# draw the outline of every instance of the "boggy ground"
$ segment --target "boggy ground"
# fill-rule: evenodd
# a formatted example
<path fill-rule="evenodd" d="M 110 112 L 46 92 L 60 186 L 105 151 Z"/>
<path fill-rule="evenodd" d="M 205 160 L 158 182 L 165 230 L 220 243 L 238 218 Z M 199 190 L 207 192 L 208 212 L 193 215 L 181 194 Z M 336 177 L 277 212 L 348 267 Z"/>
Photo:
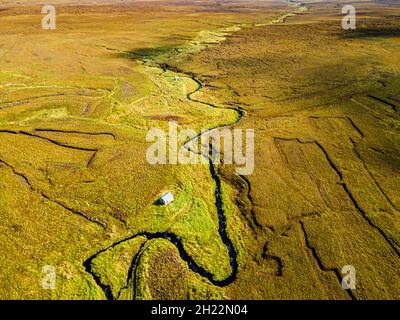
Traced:
<path fill-rule="evenodd" d="M 40 30 L 40 6 L 10 6 L 1 11 L 0 84 L 0 136 L 1 298 L 82 299 L 207 299 L 211 298 L 250 299 L 362 299 L 399 297 L 399 152 L 398 148 L 399 68 L 399 8 L 362 3 L 357 31 L 345 32 L 340 27 L 340 4 L 306 4 L 301 7 L 278 1 L 252 2 L 192 2 L 186 4 L 149 2 L 115 6 L 59 6 L 57 31 Z M 232 123 L 237 118 L 236 107 L 245 110 L 245 116 L 235 127 L 256 129 L 255 173 L 247 178 L 236 176 L 230 166 L 218 166 L 228 235 L 237 251 L 238 273 L 232 284 L 220 288 L 190 269 L 175 245 L 166 239 L 131 236 L 143 232 L 167 232 L 177 235 L 195 263 L 213 275 L 214 280 L 224 280 L 232 273 L 227 250 L 218 232 L 218 218 L 215 206 L 215 185 L 207 166 L 151 166 L 146 161 L 146 130 L 155 127 L 166 128 L 170 119 L 182 126 L 197 129 Z M 354 265 L 357 272 L 357 290 L 348 293 L 340 287 L 341 270 L 344 265 Z M 57 273 L 56 290 L 43 290 L 41 268 L 48 264 L 55 266 Z M 162 208 L 153 203 L 164 191 L 173 191 L 177 199 L 170 207 Z M 188 100 L 187 95 L 198 88 L 193 76 L 205 85 Z"/>
<path fill-rule="evenodd" d="M 57 29 L 53 31 L 41 30 L 41 6 L 7 6 L 1 11 L 0 136 L 1 191 L 0 196 L 1 228 L 1 298 L 79 299 L 128 298 L 151 298 L 156 295 L 148 283 L 153 280 L 153 255 L 169 246 L 169 255 L 177 255 L 177 249 L 170 241 L 132 235 L 144 232 L 155 234 L 163 232 L 175 235 L 198 268 L 205 269 L 217 282 L 226 279 L 231 273 L 228 252 L 218 232 L 218 219 L 215 203 L 215 182 L 211 179 L 209 166 L 150 166 L 146 160 L 146 132 L 153 127 L 167 128 L 169 120 L 176 120 L 180 125 L 196 129 L 207 128 L 234 121 L 236 112 L 204 105 L 187 99 L 187 95 L 199 87 L 189 74 L 181 76 L 181 81 L 174 81 L 175 72 L 163 70 L 153 59 L 154 54 L 166 54 L 175 47 L 194 55 L 211 43 L 219 43 L 231 29 L 236 30 L 238 24 L 251 25 L 271 20 L 288 11 L 286 3 L 248 4 L 244 8 L 233 1 L 221 6 L 214 2 L 182 5 L 155 2 L 146 4 L 91 6 L 57 6 Z M 183 296 L 197 298 L 223 298 L 224 291 L 210 284 L 208 280 L 189 270 L 187 264 L 178 256 L 177 260 L 187 272 Z M 242 222 L 235 213 L 231 198 L 234 191 L 228 185 L 222 185 L 230 228 L 241 229 Z M 43 277 L 41 270 L 46 265 L 54 266 L 57 273 L 56 290 L 43 290 L 41 284 Z M 177 201 L 165 209 L 154 202 L 166 191 L 173 191 Z M 168 268 L 164 270 L 166 281 L 175 274 L 184 279 L 178 268 Z M 239 232 L 234 232 L 231 237 L 239 251 L 241 244 Z M 265 10 L 266 6 L 273 8 L 272 12 Z M 174 290 L 167 294 L 178 296 Z"/>
<path fill-rule="evenodd" d="M 260 27 L 242 31 L 218 46 L 207 49 L 179 67 L 200 73 L 203 81 L 210 85 L 202 94 L 217 97 L 221 101 L 233 100 L 246 110 L 246 116 L 237 127 L 256 128 L 256 158 L 255 173 L 248 178 L 251 189 L 252 210 L 247 210 L 247 218 L 253 221 L 254 246 L 248 246 L 248 258 L 236 282 L 227 290 L 230 297 L 263 299 L 268 298 L 391 299 L 400 297 L 400 260 L 399 135 L 400 33 L 399 8 L 378 6 L 373 4 L 358 5 L 358 30 L 345 32 L 340 26 L 340 6 L 334 3 L 329 5 L 306 4 L 308 11 L 294 17 L 287 18 L 283 24 Z M 357 289 L 351 292 L 344 292 L 340 287 L 341 271 L 344 265 L 354 265 L 357 273 Z M 230 180 L 232 175 L 228 173 L 225 179 Z"/>

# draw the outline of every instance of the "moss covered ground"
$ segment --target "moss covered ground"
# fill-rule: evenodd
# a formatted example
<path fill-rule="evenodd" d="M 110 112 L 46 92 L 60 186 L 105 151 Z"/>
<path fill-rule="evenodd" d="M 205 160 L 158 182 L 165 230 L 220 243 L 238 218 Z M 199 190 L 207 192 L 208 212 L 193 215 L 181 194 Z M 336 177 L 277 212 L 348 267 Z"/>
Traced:
<path fill-rule="evenodd" d="M 61 1 L 57 6 L 57 30 L 41 30 L 41 6 L 32 2 L 4 6 L 0 13 L 0 299 L 399 299 L 400 201 L 399 192 L 400 24 L 398 7 L 370 2 L 356 4 L 359 13 L 357 31 L 341 30 L 340 1 L 323 4 L 311 1 L 302 5 L 278 1 L 245 2 L 190 1 L 183 4 L 153 1 L 121 4 L 87 5 Z M 238 271 L 235 280 L 227 286 L 218 286 L 192 270 L 172 242 L 161 238 L 150 239 L 140 233 L 168 233 L 176 235 L 196 265 L 213 275 L 215 281 L 225 280 L 233 272 L 229 252 L 220 235 L 215 196 L 216 185 L 207 165 L 151 165 L 146 161 L 147 131 L 155 127 L 167 129 L 169 121 L 175 121 L 181 128 L 204 129 L 235 122 L 238 106 L 244 111 L 244 117 L 234 128 L 255 129 L 255 172 L 247 177 L 238 176 L 231 165 L 218 165 L 215 170 L 220 180 L 227 234 L 237 254 Z M 351 292 L 341 289 L 341 268 L 352 264 L 357 270 L 357 289 Z M 45 264 L 56 268 L 56 290 L 44 290 L 41 285 Z M 165 208 L 155 201 L 167 191 L 173 192 L 176 201 Z M 193 78 L 202 82 L 203 88 L 195 93 L 199 85 Z"/>

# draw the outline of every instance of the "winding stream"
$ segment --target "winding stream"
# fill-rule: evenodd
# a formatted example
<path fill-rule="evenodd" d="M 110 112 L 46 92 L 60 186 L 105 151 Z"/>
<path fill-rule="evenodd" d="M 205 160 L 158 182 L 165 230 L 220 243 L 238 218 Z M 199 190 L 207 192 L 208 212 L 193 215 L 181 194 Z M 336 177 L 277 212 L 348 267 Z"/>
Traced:
<path fill-rule="evenodd" d="M 215 280 L 213 275 L 195 262 L 193 258 L 187 253 L 181 240 L 177 235 L 167 232 L 158 232 L 154 233 L 146 232 L 141 232 L 119 241 L 100 251 L 90 257 L 83 264 L 87 272 L 91 274 L 95 281 L 102 289 L 106 297 L 110 300 L 114 299 L 110 287 L 102 283 L 100 279 L 92 269 L 92 262 L 101 254 L 125 242 L 138 237 L 144 237 L 148 240 L 157 239 L 165 239 L 174 244 L 177 249 L 182 260 L 186 262 L 190 270 L 209 280 L 213 284 L 220 287 L 226 286 L 232 283 L 235 279 L 238 271 L 237 254 L 232 242 L 227 233 L 227 223 L 223 207 L 221 187 L 221 181 L 216 172 L 215 167 L 210 154 L 200 154 L 208 160 L 209 164 L 210 175 L 215 184 L 215 206 L 217 210 L 219 226 L 218 231 L 222 241 L 229 253 L 229 261 L 231 269 L 230 275 L 226 278 L 222 280 Z M 183 145 L 189 152 L 193 152 L 188 146 L 191 142 L 212 131 L 229 126 L 239 122 L 242 118 L 244 112 L 237 107 L 236 111 L 238 115 L 234 122 L 211 128 L 187 140 Z M 199 91 L 203 88 L 203 84 L 193 76 L 189 77 L 197 83 L 198 87 L 192 92 L 187 95 L 187 99 L 196 103 L 201 103 L 208 106 L 217 107 L 211 104 L 192 99 L 192 95 Z M 164 73 L 167 71 L 167 67 L 161 66 Z"/>
<path fill-rule="evenodd" d="M 177 249 L 182 260 L 186 262 L 190 270 L 207 279 L 213 284 L 220 287 L 224 287 L 234 282 L 238 273 L 237 253 L 232 242 L 227 233 L 227 223 L 223 205 L 221 185 L 221 181 L 216 172 L 212 157 L 212 147 L 209 154 L 196 153 L 208 159 L 210 173 L 211 177 L 215 184 L 215 206 L 217 211 L 219 224 L 218 231 L 219 235 L 229 254 L 229 261 L 231 269 L 229 276 L 222 280 L 215 280 L 213 275 L 195 262 L 193 258 L 188 254 L 180 238 L 176 234 L 165 232 L 158 232 L 154 233 L 146 232 L 141 232 L 119 241 L 96 253 L 87 259 L 83 264 L 87 272 L 91 274 L 95 281 L 102 289 L 109 300 L 114 299 L 110 287 L 101 283 L 100 279 L 92 269 L 92 261 L 101 254 L 125 242 L 138 237 L 144 237 L 148 240 L 157 239 L 165 239 L 172 243 Z M 199 103 L 209 107 L 232 110 L 236 111 L 237 115 L 236 120 L 232 122 L 211 128 L 187 140 L 183 145 L 189 152 L 195 152 L 189 148 L 189 144 L 197 139 L 201 139 L 202 136 L 216 130 L 231 126 L 241 121 L 244 115 L 243 110 L 239 107 L 229 107 L 221 108 L 213 104 L 195 99 L 192 96 L 203 88 L 202 82 L 192 74 L 180 71 L 178 72 L 171 70 L 167 64 L 159 64 L 155 66 L 161 69 L 164 75 L 168 71 L 183 75 L 188 78 L 190 78 L 197 84 L 197 88 L 192 92 L 187 94 L 187 99 L 195 103 Z M 281 18 L 269 24 L 279 23 L 292 13 L 281 16 Z M 132 271 L 135 267 L 136 259 L 134 259 L 130 268 Z M 144 65 L 148 65 L 149 60 L 143 60 Z M 154 67 L 154 65 L 149 65 L 150 67 Z M 130 276 L 128 274 L 128 282 Z M 300 3 L 300 10 L 302 5 Z"/>

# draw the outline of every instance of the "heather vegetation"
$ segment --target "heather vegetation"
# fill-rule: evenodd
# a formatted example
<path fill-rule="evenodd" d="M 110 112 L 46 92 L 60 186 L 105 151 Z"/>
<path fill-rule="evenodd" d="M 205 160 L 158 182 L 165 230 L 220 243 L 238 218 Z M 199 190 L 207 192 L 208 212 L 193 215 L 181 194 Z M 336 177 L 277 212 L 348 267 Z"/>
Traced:
<path fill-rule="evenodd" d="M 280 1 L 231 1 L 210 1 L 160 2 L 154 1 L 88 4 L 58 1 L 56 30 L 41 29 L 41 2 L 4 3 L 0 9 L 0 260 L 0 297 L 6 299 L 394 299 L 400 298 L 400 196 L 399 110 L 400 106 L 400 8 L 392 3 L 357 2 L 357 30 L 341 29 L 341 1 L 296 3 Z M 147 132 L 154 127 L 168 131 L 169 121 L 194 131 L 221 126 L 255 130 L 255 173 L 240 177 L 231 165 L 152 165 L 146 160 Z M 342 266 L 353 265 L 357 271 L 357 290 L 347 291 L 341 287 Z M 44 265 L 56 267 L 56 289 L 44 290 L 41 284 Z M 170 191 L 175 201 L 162 207 L 157 200 Z"/>

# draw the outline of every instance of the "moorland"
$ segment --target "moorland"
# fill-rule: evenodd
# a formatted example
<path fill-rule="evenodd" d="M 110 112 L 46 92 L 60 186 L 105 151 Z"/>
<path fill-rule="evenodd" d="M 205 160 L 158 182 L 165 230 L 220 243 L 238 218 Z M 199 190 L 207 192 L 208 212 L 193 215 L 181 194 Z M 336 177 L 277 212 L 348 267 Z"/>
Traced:
<path fill-rule="evenodd" d="M 1 299 L 398 299 L 400 295 L 400 196 L 399 110 L 400 106 L 400 7 L 391 1 L 351 3 L 357 8 L 357 30 L 342 30 L 341 25 L 343 1 L 191 1 L 129 1 L 125 3 L 57 1 L 57 30 L 42 30 L 41 1 L 6 2 L 0 6 L 0 263 Z M 255 130 L 255 165 L 253 175 L 239 176 L 231 165 L 150 165 L 146 160 L 146 133 L 152 128 L 167 129 L 170 121 L 194 130 L 224 126 Z M 344 290 L 341 285 L 342 267 L 352 264 L 357 272 L 357 290 Z M 56 267 L 56 289 L 44 290 L 41 284 L 45 264 Z M 176 199 L 170 206 L 158 206 L 157 199 L 166 192 L 172 192 Z"/>

